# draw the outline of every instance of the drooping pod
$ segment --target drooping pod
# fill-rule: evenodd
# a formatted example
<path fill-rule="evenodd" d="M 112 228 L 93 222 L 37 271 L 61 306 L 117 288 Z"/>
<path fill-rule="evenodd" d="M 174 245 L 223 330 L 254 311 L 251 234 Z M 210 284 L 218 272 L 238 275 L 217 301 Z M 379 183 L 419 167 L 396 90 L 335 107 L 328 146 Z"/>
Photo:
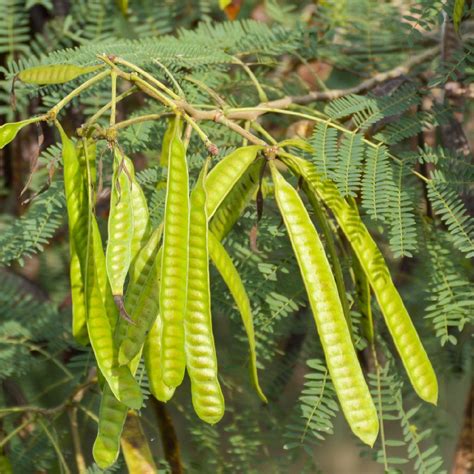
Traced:
<path fill-rule="evenodd" d="M 185 310 L 188 255 L 189 190 L 187 165 L 184 145 L 181 140 L 178 127 L 175 122 L 174 135 L 169 145 L 167 188 L 164 218 L 163 247 L 159 304 L 163 323 L 161 339 L 162 353 L 161 363 L 164 383 L 170 387 L 176 387 L 182 382 L 185 370 L 184 335 L 184 324 L 183 319 Z"/>
<path fill-rule="evenodd" d="M 156 297 L 159 293 L 159 275 L 157 266 L 161 261 L 161 248 L 160 251 L 154 253 L 147 263 L 133 287 L 127 293 L 127 297 L 125 301 L 125 306 L 134 324 L 129 324 L 125 331 L 123 339 L 120 346 L 118 359 L 120 365 L 126 365 L 137 355 L 142 348 L 147 334 L 151 328 L 158 315 L 159 309 L 158 299 Z M 151 239 L 151 244 L 147 247 L 152 247 L 154 243 Z"/>
<path fill-rule="evenodd" d="M 99 230 L 94 216 L 91 216 L 92 220 L 89 241 L 90 250 L 87 257 L 87 263 L 85 275 L 85 290 L 87 305 L 87 323 L 89 336 L 99 369 L 104 376 L 110 389 L 118 400 L 128 407 L 137 409 L 141 407 L 143 399 L 140 389 L 128 366 L 118 366 L 118 357 L 116 345 L 114 341 L 114 332 L 110 324 L 97 276 L 95 253 L 93 249 L 95 245 L 101 245 Z M 99 243 L 94 244 L 94 240 Z"/>
<path fill-rule="evenodd" d="M 205 186 L 209 193 L 206 205 L 208 219 L 210 220 L 227 195 L 233 188 L 251 164 L 256 159 L 257 153 L 264 147 L 258 146 L 247 146 L 239 148 L 221 160 L 209 173 L 205 181 Z"/>
<path fill-rule="evenodd" d="M 175 388 L 168 387 L 163 381 L 163 377 L 161 367 L 161 356 L 162 358 L 161 342 L 162 322 L 159 312 L 152 326 L 146 337 L 143 354 L 144 358 L 146 371 L 148 376 L 150 390 L 153 396 L 159 401 L 166 402 L 170 400 L 175 392 Z"/>
<path fill-rule="evenodd" d="M 206 161 L 191 195 L 190 204 L 189 237 L 189 251 L 185 316 L 184 321 L 185 335 L 186 366 L 191 382 L 192 403 L 197 414 L 203 421 L 213 424 L 219 421 L 224 413 L 224 399 L 218 379 L 217 359 L 212 328 L 210 300 L 208 236 L 208 222 L 206 210 L 206 191 L 204 187 L 204 179 L 206 175 L 208 161 Z"/>
<path fill-rule="evenodd" d="M 104 389 L 100 405 L 98 434 L 94 444 L 93 453 L 96 462 L 103 470 L 112 465 L 117 459 L 120 449 L 120 441 L 121 435 L 128 410 L 127 406 L 117 400 L 107 385 Z M 134 320 L 141 315 L 141 311 L 133 311 L 133 308 L 139 308 L 137 302 L 142 298 L 147 280 L 156 271 L 154 265 L 162 233 L 162 225 L 151 234 L 148 242 L 139 252 L 131 268 L 130 279 L 125 298 L 125 306 Z M 119 320 L 114 338 L 116 344 L 119 348 L 127 339 L 127 331 L 134 326 L 123 320 Z M 141 356 L 141 345 L 138 352 L 129 364 L 131 373 L 135 375 Z M 148 304 L 157 306 L 156 297 L 148 298 Z"/>
<path fill-rule="evenodd" d="M 227 194 L 224 199 L 216 198 L 216 202 L 221 201 L 210 220 L 209 228 L 218 240 L 221 240 L 227 235 L 241 215 L 243 211 L 252 197 L 258 189 L 260 175 L 264 160 L 257 160 L 252 162 L 232 188 L 225 190 Z M 207 188 L 210 195 L 216 193 L 216 189 Z"/>
<path fill-rule="evenodd" d="M 129 269 L 132 258 L 132 248 L 134 221 L 132 202 L 132 191 L 130 162 L 126 162 L 125 158 L 120 152 L 118 148 L 114 149 L 114 158 L 111 195 L 110 202 L 110 212 L 108 222 L 108 239 L 106 251 L 106 257 L 107 273 L 114 297 L 123 295 L 123 290 L 125 279 Z"/>
<path fill-rule="evenodd" d="M 114 317 L 108 314 L 104 293 L 107 288 L 102 285 L 98 276 L 104 270 L 98 249 L 102 249 L 101 239 L 97 223 L 92 208 L 92 191 L 89 187 L 91 171 L 87 170 L 88 179 L 84 180 L 76 148 L 58 122 L 57 124 L 62 140 L 62 152 L 64 167 L 64 175 L 68 217 L 72 225 L 70 233 L 74 243 L 84 280 L 84 292 L 86 304 L 86 316 L 88 333 L 98 366 L 115 396 L 123 403 L 130 407 L 139 408 L 142 403 L 142 394 L 128 367 L 118 367 L 116 350 L 113 341 L 113 332 L 110 321 Z"/>
<path fill-rule="evenodd" d="M 297 192 L 281 175 L 276 168 L 274 162 L 270 162 L 272 176 L 275 186 L 275 197 L 286 227 L 298 263 L 324 351 L 328 368 L 344 414 L 352 430 L 363 441 L 372 447 L 378 434 L 379 425 L 376 411 L 353 345 L 338 293 L 333 274 L 319 237 Z"/>
<path fill-rule="evenodd" d="M 168 167 L 169 153 L 170 145 L 173 139 L 176 134 L 181 138 L 182 130 L 182 119 L 178 116 L 173 116 L 168 119 L 168 125 L 165 132 L 163 136 L 160 158 L 160 165 L 164 167 Z"/>
<path fill-rule="evenodd" d="M 308 183 L 310 191 L 317 194 L 332 212 L 357 257 L 374 293 L 389 330 L 414 389 L 421 398 L 436 405 L 438 396 L 438 385 L 436 375 L 418 334 L 399 294 L 393 282 L 383 256 L 360 217 L 356 209 L 347 202 L 340 194 L 335 184 L 330 181 L 323 181 L 313 165 L 298 157 L 285 153 L 281 155 L 284 162 Z"/>
<path fill-rule="evenodd" d="M 252 314 L 249 298 L 239 274 L 226 250 L 210 230 L 209 232 L 209 253 L 211 259 L 230 291 L 241 315 L 242 320 L 247 336 L 249 346 L 250 358 L 250 369 L 252 381 L 257 392 L 262 401 L 268 402 L 260 386 L 258 377 L 257 368 L 255 338 Z"/>
<path fill-rule="evenodd" d="M 72 64 L 54 64 L 50 65 L 37 66 L 25 69 L 19 72 L 17 76 L 19 80 L 25 83 L 41 85 L 60 84 L 73 80 L 82 75 L 96 71 L 99 69 L 103 68 L 103 65 L 83 66 L 79 66 Z"/>

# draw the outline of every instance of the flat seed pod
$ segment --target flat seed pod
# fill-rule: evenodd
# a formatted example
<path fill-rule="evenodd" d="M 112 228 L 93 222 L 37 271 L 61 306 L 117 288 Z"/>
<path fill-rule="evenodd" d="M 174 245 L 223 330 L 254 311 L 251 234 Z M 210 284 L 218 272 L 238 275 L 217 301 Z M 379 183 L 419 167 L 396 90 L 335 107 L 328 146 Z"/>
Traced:
<path fill-rule="evenodd" d="M 275 197 L 289 235 L 298 263 L 326 358 L 326 362 L 340 403 L 346 419 L 355 435 L 368 445 L 373 446 L 379 430 L 377 413 L 355 351 L 339 297 L 333 274 L 320 239 L 296 190 L 281 176 L 273 162 L 271 164 L 272 177 L 275 184 Z"/>
<path fill-rule="evenodd" d="M 72 64 L 55 64 L 53 65 L 48 65 L 32 67 L 21 71 L 17 74 L 18 79 L 25 83 L 38 85 L 61 84 L 71 81 L 84 74 L 90 73 L 102 68 L 102 65 L 86 66 L 79 66 Z"/>
<path fill-rule="evenodd" d="M 213 424 L 218 422 L 224 414 L 224 399 L 218 379 L 217 359 L 212 329 L 209 272 L 208 229 L 206 210 L 206 192 L 204 186 L 204 179 L 206 175 L 208 162 L 207 160 L 191 195 L 190 206 L 189 237 L 189 253 L 187 279 L 186 306 L 184 322 L 185 336 L 186 365 L 191 383 L 192 402 L 197 415 L 205 422 Z"/>
<path fill-rule="evenodd" d="M 262 401 L 268 402 L 259 384 L 257 369 L 255 339 L 253 320 L 250 303 L 247 293 L 239 274 L 226 250 L 212 232 L 209 232 L 209 251 L 210 257 L 216 268 L 229 289 L 239 310 L 247 336 L 249 346 L 250 358 L 250 369 L 252 381 L 257 392 Z"/>
<path fill-rule="evenodd" d="M 163 253 L 162 257 L 160 294 L 159 303 L 163 324 L 163 329 L 161 338 L 162 352 L 161 363 L 164 383 L 170 387 L 177 387 L 183 380 L 185 369 L 184 336 L 184 326 L 183 319 L 185 310 L 188 254 L 188 230 L 189 196 L 188 172 L 184 145 L 179 136 L 179 130 L 175 123 L 175 132 L 169 148 L 167 186 L 164 221 Z"/>
<path fill-rule="evenodd" d="M 205 186 L 208 191 L 206 207 L 208 219 L 212 217 L 222 202 L 250 165 L 256 159 L 257 153 L 264 147 L 258 146 L 249 146 L 245 147 L 241 147 L 222 159 L 209 173 L 205 181 Z"/>
<path fill-rule="evenodd" d="M 411 382 L 416 392 L 424 400 L 436 405 L 438 396 L 438 385 L 436 375 L 418 334 L 399 294 L 393 282 L 383 256 L 361 219 L 356 209 L 350 205 L 340 194 L 334 183 L 322 180 L 313 165 L 300 158 L 285 153 L 282 157 L 283 161 L 307 182 L 311 191 L 319 196 L 332 212 L 356 255 L 375 295 L 384 318 Z"/>
<path fill-rule="evenodd" d="M 221 240 L 227 235 L 241 215 L 250 200 L 257 190 L 259 185 L 259 179 L 264 160 L 257 160 L 250 164 L 236 183 L 231 190 L 224 190 L 228 193 L 223 200 L 215 196 L 216 201 L 221 201 L 209 223 L 209 228 L 218 240 Z M 216 189 L 206 188 L 208 193 L 216 195 Z"/>
<path fill-rule="evenodd" d="M 112 186 L 110 204 L 110 212 L 108 222 L 108 239 L 106 253 L 107 274 L 114 297 L 123 295 L 123 289 L 125 281 L 132 259 L 132 244 L 134 232 L 134 219 L 132 199 L 132 188 L 130 162 L 124 158 L 116 147 L 114 155 L 114 172 L 112 178 Z"/>
<path fill-rule="evenodd" d="M 68 219 L 72 224 L 70 231 L 79 261 L 84 281 L 84 292 L 86 304 L 86 319 L 89 338 L 100 370 L 116 398 L 126 405 L 132 408 L 140 408 L 142 403 L 142 394 L 128 367 L 119 367 L 117 361 L 117 352 L 113 341 L 112 314 L 108 313 L 105 294 L 107 288 L 99 277 L 105 274 L 104 261 L 100 258 L 102 250 L 102 244 L 99 230 L 90 204 L 92 200 L 89 187 L 82 173 L 80 161 L 75 147 L 58 122 L 57 124 L 62 140 L 62 153 L 64 168 L 64 177 Z M 90 179 L 90 169 L 88 175 Z"/>
<path fill-rule="evenodd" d="M 0 150 L 9 143 L 13 141 L 19 131 L 24 127 L 32 123 L 35 123 L 43 119 L 40 117 L 32 118 L 18 122 L 6 123 L 0 127 Z"/>

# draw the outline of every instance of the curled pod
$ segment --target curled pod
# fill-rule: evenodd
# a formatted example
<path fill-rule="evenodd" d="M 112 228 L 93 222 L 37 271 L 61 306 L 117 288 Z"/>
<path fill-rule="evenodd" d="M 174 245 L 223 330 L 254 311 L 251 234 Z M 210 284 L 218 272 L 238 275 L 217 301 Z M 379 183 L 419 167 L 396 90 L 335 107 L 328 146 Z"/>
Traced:
<path fill-rule="evenodd" d="M 246 333 L 249 345 L 250 359 L 250 369 L 252 382 L 261 400 L 267 403 L 267 400 L 260 386 L 257 371 L 256 348 L 252 313 L 249 298 L 239 274 L 226 250 L 210 230 L 208 237 L 209 239 L 209 251 L 210 257 L 216 268 L 229 289 L 239 310 Z"/>
<path fill-rule="evenodd" d="M 302 276 L 325 355 L 327 365 L 339 400 L 346 419 L 355 435 L 372 447 L 378 434 L 379 425 L 376 410 L 358 360 L 343 311 L 334 277 L 320 239 L 296 190 L 281 176 L 273 162 L 270 162 L 272 175 L 275 186 L 275 197 L 286 227 Z"/>
<path fill-rule="evenodd" d="M 102 65 L 84 66 L 79 66 L 72 64 L 53 64 L 49 65 L 37 66 L 25 69 L 21 71 L 17 74 L 18 79 L 25 83 L 41 85 L 56 84 L 61 84 L 73 80 L 82 75 L 96 71 L 104 67 Z"/>
<path fill-rule="evenodd" d="M 399 294 L 393 282 L 383 256 L 359 215 L 356 208 L 350 205 L 340 194 L 335 184 L 330 181 L 323 181 L 313 165 L 300 158 L 285 153 L 283 159 L 285 163 L 306 181 L 311 192 L 318 195 L 333 213 L 342 231 L 346 237 L 358 259 L 376 298 L 388 328 L 413 387 L 420 398 L 436 405 L 438 396 L 438 385 L 436 375 L 418 334 Z"/>
<path fill-rule="evenodd" d="M 219 421 L 224 413 L 224 399 L 218 379 L 217 359 L 212 329 L 209 274 L 208 223 L 206 208 L 206 192 L 204 186 L 204 178 L 206 174 L 208 161 L 207 160 L 191 195 L 189 229 L 189 253 L 187 279 L 186 306 L 184 322 L 185 336 L 186 365 L 191 383 L 192 402 L 197 415 L 204 421 L 213 424 Z"/>
<path fill-rule="evenodd" d="M 160 284 L 159 305 L 163 323 L 161 342 L 162 349 L 161 368 L 165 384 L 170 387 L 177 387 L 182 382 L 185 370 L 184 333 L 184 325 L 183 318 L 185 310 L 188 255 L 189 190 L 187 165 L 184 145 L 181 140 L 178 127 L 175 122 L 174 134 L 169 146 L 168 161 L 168 171 L 163 233 L 163 247 Z"/>

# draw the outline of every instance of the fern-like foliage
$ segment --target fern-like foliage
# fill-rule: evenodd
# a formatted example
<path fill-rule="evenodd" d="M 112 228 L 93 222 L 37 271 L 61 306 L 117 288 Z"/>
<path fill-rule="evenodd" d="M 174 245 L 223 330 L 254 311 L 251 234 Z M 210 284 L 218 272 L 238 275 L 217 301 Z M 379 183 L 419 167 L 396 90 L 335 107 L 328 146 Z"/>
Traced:
<path fill-rule="evenodd" d="M 474 321 L 474 291 L 464 271 L 460 261 L 454 257 L 450 248 L 444 240 L 432 238 L 426 243 L 429 258 L 426 262 L 426 270 L 431 269 L 425 273 L 430 276 L 426 289 L 427 298 L 426 317 L 432 325 L 442 347 L 447 343 L 457 344 L 457 337 L 453 332 L 458 333 L 463 330 L 465 324 Z"/>
<path fill-rule="evenodd" d="M 391 166 L 389 161 L 388 150 L 385 145 L 379 145 L 377 148 L 367 147 L 366 158 L 366 164 L 362 184 L 362 206 L 372 219 L 383 221 L 389 218 L 389 214 L 391 208 L 389 196 L 395 192 Z"/>
<path fill-rule="evenodd" d="M 453 242 L 453 245 L 466 254 L 467 259 L 474 256 L 474 224 L 472 219 L 467 212 L 464 204 L 457 194 L 444 183 L 436 183 L 431 181 L 427 184 L 428 192 L 428 197 L 432 205 L 433 209 L 447 227 Z"/>
<path fill-rule="evenodd" d="M 356 196 L 360 186 L 361 180 L 362 168 L 361 164 L 364 156 L 364 147 L 362 134 L 346 134 L 343 138 L 339 150 L 338 162 L 332 176 L 338 188 L 343 196 Z"/>
<path fill-rule="evenodd" d="M 323 361 L 319 359 L 311 359 L 306 361 L 310 371 L 305 377 L 306 380 L 299 401 L 297 408 L 298 413 L 290 423 L 286 426 L 285 441 L 286 439 L 285 449 L 293 449 L 302 447 L 311 455 L 314 443 L 323 441 L 329 435 L 333 434 L 333 421 L 338 411 L 338 406 L 336 400 L 335 390 L 332 384 L 329 373 Z"/>
<path fill-rule="evenodd" d="M 312 136 L 311 143 L 315 151 L 314 155 L 312 157 L 315 164 L 324 179 L 328 179 L 332 174 L 337 163 L 337 130 L 329 125 L 328 123 L 319 123 L 315 128 Z"/>
<path fill-rule="evenodd" d="M 58 228 L 63 223 L 65 202 L 64 195 L 62 191 L 63 184 L 60 180 L 51 185 L 49 189 L 44 192 L 36 198 L 27 213 L 4 230 L 0 239 L 0 262 L 3 264 L 9 264 L 14 261 L 18 261 L 23 264 L 25 258 L 41 251 L 54 235 Z"/>
<path fill-rule="evenodd" d="M 409 168 L 406 162 L 392 164 L 393 170 L 394 185 L 390 187 L 389 201 L 390 233 L 390 245 L 394 255 L 398 257 L 405 256 L 411 257 L 417 246 L 416 224 L 414 215 L 413 202 L 404 181 L 408 179 Z"/>

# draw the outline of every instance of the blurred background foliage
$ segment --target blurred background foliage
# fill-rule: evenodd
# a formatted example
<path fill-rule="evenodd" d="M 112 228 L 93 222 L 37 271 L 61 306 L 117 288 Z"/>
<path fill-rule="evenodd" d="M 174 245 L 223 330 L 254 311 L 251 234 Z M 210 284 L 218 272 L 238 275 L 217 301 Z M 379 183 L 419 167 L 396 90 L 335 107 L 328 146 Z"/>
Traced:
<path fill-rule="evenodd" d="M 373 450 L 361 446 L 351 434 L 338 408 L 294 257 L 271 196 L 271 186 L 264 187 L 264 212 L 257 229 L 257 208 L 254 200 L 225 241 L 242 275 L 253 305 L 261 378 L 270 404 L 261 405 L 248 380 L 246 339 L 235 307 L 216 273 L 212 274 L 213 315 L 221 376 L 227 403 L 226 415 L 218 426 L 207 426 L 194 415 L 186 384 L 166 406 L 148 398 L 139 420 L 158 472 L 235 473 L 323 473 L 346 474 L 400 472 L 467 474 L 472 467 L 472 324 L 474 301 L 472 258 L 473 162 L 469 144 L 474 135 L 472 115 L 474 26 L 470 1 L 346 0 L 295 1 L 279 0 L 159 0 L 75 0 L 0 0 L 0 124 L 44 112 L 79 83 L 37 88 L 17 83 L 12 96 L 13 76 L 22 68 L 47 62 L 95 63 L 96 53 L 114 53 L 130 58 L 171 85 L 169 73 L 153 59 L 159 59 L 178 81 L 190 103 L 203 105 L 222 100 L 231 106 L 249 106 L 281 97 L 315 94 L 303 107 L 386 144 L 386 155 L 375 170 L 373 160 L 346 163 L 355 180 L 354 191 L 363 216 L 387 256 L 394 277 L 441 380 L 439 407 L 426 406 L 414 397 L 374 303 L 377 348 L 375 357 L 360 331 L 361 314 L 354 285 L 346 281 L 359 354 L 385 427 Z M 76 344 L 70 334 L 71 307 L 68 273 L 68 242 L 59 148 L 53 129 L 29 127 L 0 154 L 0 473 L 99 472 L 91 457 L 99 400 L 92 351 Z M 122 130 L 119 142 L 133 159 L 147 196 L 154 226 L 162 219 L 164 192 L 158 185 L 166 177 L 158 161 L 165 121 L 144 123 Z M 321 130 L 306 121 L 265 114 L 257 123 L 279 140 L 299 136 L 321 147 Z M 97 86 L 75 100 L 61 119 L 71 133 L 109 100 L 109 87 Z M 118 106 L 119 118 L 164 111 L 159 105 L 136 93 Z M 217 124 L 202 124 L 222 155 L 242 143 L 242 138 Z M 102 145 L 104 187 L 97 210 L 103 225 L 108 212 L 111 156 Z M 203 161 L 202 144 L 193 136 L 189 148 L 190 169 L 194 177 Z M 343 241 L 338 249 L 344 273 L 349 275 L 353 257 Z M 329 163 L 329 176 L 339 183 L 343 156 Z M 414 178 L 410 169 L 433 178 L 431 189 Z M 129 472 L 122 456 L 110 472 Z M 149 393 L 143 366 L 138 371 L 144 393 Z M 403 159 L 398 163 L 389 162 L 388 150 Z M 335 89 L 342 98 L 327 104 Z"/>

